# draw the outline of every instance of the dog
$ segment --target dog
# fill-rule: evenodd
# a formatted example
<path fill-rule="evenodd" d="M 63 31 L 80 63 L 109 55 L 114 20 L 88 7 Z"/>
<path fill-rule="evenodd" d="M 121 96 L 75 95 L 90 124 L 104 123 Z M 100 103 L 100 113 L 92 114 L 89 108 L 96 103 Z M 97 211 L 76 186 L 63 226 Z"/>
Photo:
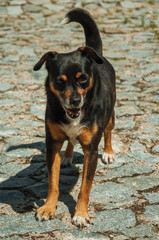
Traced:
<path fill-rule="evenodd" d="M 72 164 L 73 156 L 73 148 L 76 143 L 80 143 L 84 153 L 84 159 L 82 181 L 75 212 L 72 223 L 81 228 L 85 226 L 89 223 L 88 210 L 89 195 L 91 190 L 93 178 L 96 170 L 98 155 L 98 145 L 104 132 L 104 152 L 102 158 L 103 163 L 107 164 L 114 162 L 114 157 L 111 142 L 111 132 L 115 125 L 114 107 L 116 98 L 115 77 L 115 73 L 114 69 L 107 59 L 103 57 L 102 50 L 102 42 L 100 34 L 96 24 L 90 13 L 85 10 L 80 8 L 76 8 L 68 12 L 64 18 L 63 23 L 77 22 L 81 24 L 84 30 L 86 43 L 84 47 L 80 47 L 76 50 L 68 53 L 60 53 L 53 51 L 46 52 L 34 66 L 35 71 L 39 70 L 44 63 L 46 63 L 46 68 L 48 73 L 45 84 L 47 100 L 45 119 L 46 141 L 46 154 L 47 162 L 49 187 L 47 199 L 44 205 L 37 210 L 36 217 L 39 220 L 48 220 L 55 217 L 55 212 L 59 194 L 59 180 L 60 164 L 66 166 Z M 60 153 L 64 140 L 68 140 L 68 144 L 61 160 Z"/>

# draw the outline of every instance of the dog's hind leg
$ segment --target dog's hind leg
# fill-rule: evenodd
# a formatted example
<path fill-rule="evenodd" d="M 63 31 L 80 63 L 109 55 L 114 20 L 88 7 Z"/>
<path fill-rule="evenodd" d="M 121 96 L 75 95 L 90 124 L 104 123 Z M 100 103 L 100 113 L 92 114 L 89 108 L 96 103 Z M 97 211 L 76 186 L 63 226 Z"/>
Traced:
<path fill-rule="evenodd" d="M 68 140 L 68 144 L 66 149 L 62 157 L 61 162 L 61 166 L 65 166 L 72 165 L 73 157 L 73 151 L 74 145 L 69 141 Z"/>
<path fill-rule="evenodd" d="M 115 116 L 114 111 L 112 115 L 112 116 L 109 121 L 104 132 L 104 152 L 102 157 L 102 161 L 104 164 L 108 164 L 113 162 L 115 160 L 112 147 L 111 138 L 111 132 L 114 127 L 115 123 Z"/>

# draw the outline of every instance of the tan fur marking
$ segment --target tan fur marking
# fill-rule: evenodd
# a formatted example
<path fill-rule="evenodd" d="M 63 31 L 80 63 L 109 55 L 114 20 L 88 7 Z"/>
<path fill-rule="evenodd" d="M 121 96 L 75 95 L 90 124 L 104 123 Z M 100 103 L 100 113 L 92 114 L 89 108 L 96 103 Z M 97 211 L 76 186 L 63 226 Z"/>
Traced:
<path fill-rule="evenodd" d="M 79 49 L 80 51 L 84 51 L 85 47 L 80 47 Z"/>
<path fill-rule="evenodd" d="M 71 97 L 71 93 L 69 89 L 67 89 L 64 93 L 64 97 L 66 98 L 70 98 Z"/>
<path fill-rule="evenodd" d="M 66 149 L 63 155 L 63 157 L 69 158 L 73 158 L 73 149 L 74 147 L 70 141 L 68 141 L 68 144 Z"/>
<path fill-rule="evenodd" d="M 47 124 L 49 128 L 53 139 L 58 141 L 62 141 L 66 140 L 66 135 L 62 130 L 60 124 L 58 124 L 51 122 L 48 118 L 47 123 Z"/>
<path fill-rule="evenodd" d="M 85 89 L 86 92 L 90 90 L 91 89 L 93 84 L 92 81 L 92 77 L 90 77 L 90 82 L 89 86 Z"/>
<path fill-rule="evenodd" d="M 97 132 L 98 128 L 97 124 L 95 124 L 90 128 L 86 127 L 84 128 L 79 136 L 79 140 L 82 145 L 87 146 L 90 144 L 93 137 L 96 132 Z"/>
<path fill-rule="evenodd" d="M 61 74 L 61 79 L 65 81 L 67 81 L 67 76 L 63 74 L 62 76 Z"/>
<path fill-rule="evenodd" d="M 82 72 L 77 72 L 76 77 L 77 79 L 81 77 L 80 76 L 82 75 Z"/>
<path fill-rule="evenodd" d="M 91 172 L 91 176 L 89 180 L 87 178 L 88 168 L 88 164 L 90 156 L 89 148 L 87 146 L 83 146 L 84 156 L 83 172 L 82 179 L 82 183 L 80 192 L 78 196 L 78 200 L 76 208 L 75 216 L 80 216 L 84 218 L 88 218 L 88 210 L 87 206 L 89 201 L 89 195 L 92 187 L 92 183 L 96 167 L 97 166 L 94 166 L 92 171 Z M 97 126 L 93 127 L 95 132 L 96 127 Z"/>
<path fill-rule="evenodd" d="M 39 219 L 45 218 L 43 219 L 48 220 L 49 220 L 50 217 L 54 218 L 57 204 L 58 200 L 59 192 L 59 187 L 58 189 L 59 181 L 60 163 L 61 159 L 60 154 L 60 150 L 62 146 L 62 141 L 61 143 L 57 141 L 58 142 L 55 142 L 53 146 L 54 152 L 52 156 L 52 159 L 53 163 L 51 169 L 49 169 L 48 174 L 49 189 L 48 192 L 47 199 L 44 205 L 37 210 L 37 215 Z"/>
<path fill-rule="evenodd" d="M 109 154 L 113 154 L 113 151 L 111 141 L 111 131 L 114 127 L 115 124 L 114 117 L 115 116 L 111 117 L 109 121 L 107 126 L 106 127 L 105 131 L 104 132 L 104 143 L 105 141 L 104 152 L 105 152 Z"/>
<path fill-rule="evenodd" d="M 59 98 L 60 93 L 59 92 L 59 91 L 54 88 L 53 82 L 50 82 L 50 88 L 53 93 Z"/>
<path fill-rule="evenodd" d="M 53 157 L 54 161 L 52 167 L 51 172 L 48 172 L 49 189 L 48 193 L 47 202 L 48 200 L 53 201 L 53 198 L 56 199 L 56 203 L 55 206 L 56 206 L 58 199 L 59 191 L 58 186 L 59 182 L 59 178 L 60 164 L 61 158 L 60 154 L 61 144 L 58 144 L 58 146 L 54 146 L 55 153 Z"/>
<path fill-rule="evenodd" d="M 79 95 L 83 96 L 85 92 L 84 89 L 78 88 L 77 91 Z"/>

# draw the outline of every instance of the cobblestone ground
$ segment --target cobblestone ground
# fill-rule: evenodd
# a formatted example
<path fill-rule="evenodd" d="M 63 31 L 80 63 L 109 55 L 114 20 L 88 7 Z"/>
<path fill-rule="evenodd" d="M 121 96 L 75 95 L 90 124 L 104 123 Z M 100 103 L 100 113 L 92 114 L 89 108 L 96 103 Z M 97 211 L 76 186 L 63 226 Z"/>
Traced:
<path fill-rule="evenodd" d="M 159 89 L 159 0 L 92 1 L 48 0 L 7 0 L 0 2 L 0 77 L 1 83 L 0 87 L 1 95 L 0 106 L 1 110 L 0 131 L 0 147 L 1 151 L 0 164 L 0 239 L 20 240 L 25 239 L 89 239 L 124 240 L 129 239 L 136 240 L 159 240 L 159 177 L 158 173 L 159 163 L 159 147 L 157 134 L 159 121 L 158 109 Z M 61 169 L 60 180 L 60 195 L 55 219 L 47 222 L 37 222 L 34 217 L 34 213 L 37 206 L 41 206 L 46 198 L 47 190 L 47 172 L 45 162 L 45 146 L 44 115 L 46 98 L 44 88 L 44 82 L 46 71 L 43 66 L 41 71 L 34 73 L 32 68 L 42 54 L 49 50 L 55 50 L 61 52 L 67 52 L 84 45 L 84 36 L 82 28 L 77 24 L 61 25 L 60 23 L 67 11 L 74 7 L 83 7 L 93 14 L 98 24 L 102 36 L 104 48 L 104 54 L 113 65 L 116 71 L 117 81 L 116 126 L 113 137 L 113 144 L 116 157 L 116 161 L 110 165 L 103 165 L 100 159 L 103 149 L 103 139 L 99 149 L 99 160 L 91 194 L 89 206 L 89 213 L 92 223 L 81 231 L 70 223 L 73 215 L 81 181 L 83 154 L 79 145 L 76 146 L 74 156 L 74 167 Z"/>

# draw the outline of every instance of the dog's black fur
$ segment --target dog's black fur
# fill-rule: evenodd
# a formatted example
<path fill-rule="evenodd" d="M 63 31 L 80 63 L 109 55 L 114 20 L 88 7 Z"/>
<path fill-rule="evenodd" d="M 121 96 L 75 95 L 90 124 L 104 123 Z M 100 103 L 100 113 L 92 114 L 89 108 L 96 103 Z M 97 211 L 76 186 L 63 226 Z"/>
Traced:
<path fill-rule="evenodd" d="M 98 145 L 102 135 L 108 124 L 111 118 L 113 119 L 114 106 L 116 97 L 115 84 L 115 72 L 112 66 L 107 59 L 103 57 L 102 50 L 102 42 L 96 23 L 88 12 L 82 9 L 74 9 L 67 14 L 65 20 L 66 23 L 73 22 L 78 22 L 83 26 L 86 39 L 86 47 L 82 47 L 72 52 L 66 53 L 46 52 L 34 67 L 35 71 L 39 70 L 44 62 L 46 62 L 46 68 L 48 72 L 45 85 L 47 97 L 46 116 L 46 136 L 47 158 L 48 171 L 51 173 L 54 162 L 53 155 L 55 142 L 61 142 L 61 146 L 64 140 L 70 140 L 69 135 L 63 129 L 64 136 L 62 140 L 59 136 L 54 137 L 54 132 L 51 132 L 51 127 L 47 124 L 49 120 L 52 124 L 56 124 L 56 126 L 69 125 L 78 120 L 78 125 L 92 129 L 91 127 L 95 124 L 98 129 L 94 132 L 92 130 L 92 136 L 88 142 L 87 147 L 89 149 L 90 157 L 86 160 L 88 165 L 87 176 L 86 180 L 92 179 L 95 169 L 91 170 L 92 165 L 96 166 Z M 45 211 L 41 212 L 37 214 L 39 219 L 44 219 Z M 76 138 L 79 141 L 84 149 L 84 144 L 79 136 L 78 132 Z M 81 226 L 81 220 L 76 218 L 75 224 Z M 81 215 L 77 213 L 75 216 Z M 80 216 L 85 218 L 85 216 Z"/>

